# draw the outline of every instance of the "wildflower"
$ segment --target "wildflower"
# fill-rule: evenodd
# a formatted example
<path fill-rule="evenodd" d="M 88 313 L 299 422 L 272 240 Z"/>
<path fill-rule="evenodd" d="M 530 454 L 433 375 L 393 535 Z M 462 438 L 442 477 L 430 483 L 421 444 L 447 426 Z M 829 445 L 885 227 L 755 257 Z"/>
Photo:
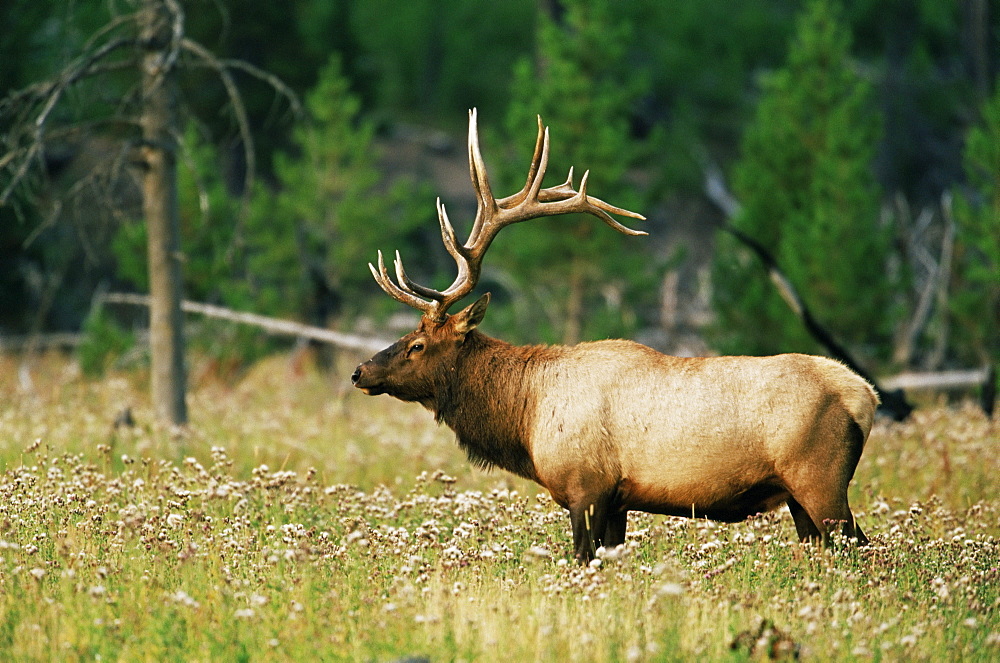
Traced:
<path fill-rule="evenodd" d="M 188 607 L 197 608 L 201 605 L 185 592 L 183 590 L 179 590 L 168 597 L 174 602 Z"/>
<path fill-rule="evenodd" d="M 659 586 L 656 590 L 657 597 L 675 596 L 679 596 L 684 593 L 684 589 L 682 585 L 674 582 L 667 582 Z"/>
<path fill-rule="evenodd" d="M 527 560 L 531 561 L 551 558 L 551 552 L 546 548 L 539 546 L 532 546 L 525 551 L 524 556 Z"/>

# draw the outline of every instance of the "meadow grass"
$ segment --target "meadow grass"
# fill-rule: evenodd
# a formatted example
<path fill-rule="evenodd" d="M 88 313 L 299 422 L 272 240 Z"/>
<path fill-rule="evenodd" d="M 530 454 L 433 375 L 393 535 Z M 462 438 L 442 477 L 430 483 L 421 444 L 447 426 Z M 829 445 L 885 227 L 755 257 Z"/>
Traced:
<path fill-rule="evenodd" d="M 71 360 L 49 355 L 32 363 L 30 390 L 18 378 L 19 359 L 0 356 L 0 656 L 5 660 L 236 661 L 240 660 L 619 661 L 734 660 L 799 657 L 804 660 L 999 660 L 1000 645 L 1000 486 L 997 481 L 1000 429 L 971 406 L 921 408 L 907 424 L 877 423 L 852 486 L 851 503 L 873 545 L 863 551 L 839 544 L 831 553 L 796 543 L 790 516 L 783 510 L 733 525 L 631 513 L 627 543 L 587 568 L 570 562 L 569 518 L 539 487 L 502 472 L 486 473 L 472 468 L 445 429 L 420 407 L 356 394 L 347 385 L 348 370 L 325 376 L 278 357 L 262 362 L 237 380 L 222 381 L 195 365 L 189 429 L 176 431 L 155 426 L 141 373 L 113 375 L 96 382 L 82 379 Z M 128 407 L 135 425 L 115 427 L 112 423 Z"/>

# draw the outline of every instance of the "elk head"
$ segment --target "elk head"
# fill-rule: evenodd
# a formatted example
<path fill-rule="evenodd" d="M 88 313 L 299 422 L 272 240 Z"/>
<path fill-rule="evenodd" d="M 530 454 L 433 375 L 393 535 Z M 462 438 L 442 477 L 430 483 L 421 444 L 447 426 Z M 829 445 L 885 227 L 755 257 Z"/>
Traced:
<path fill-rule="evenodd" d="M 383 290 L 393 298 L 422 312 L 422 317 L 416 329 L 357 368 L 352 377 L 353 383 L 367 394 L 389 394 L 403 400 L 422 402 L 430 408 L 467 338 L 483 319 L 489 300 L 488 293 L 467 308 L 453 315 L 447 313 L 450 307 L 473 291 L 480 277 L 483 257 L 496 235 L 503 227 L 535 218 L 574 213 L 586 213 L 597 217 L 616 230 L 628 235 L 643 235 L 647 233 L 626 227 L 613 218 L 610 213 L 641 219 L 642 215 L 614 206 L 587 194 L 589 170 L 583 174 L 578 191 L 574 186 L 572 168 L 565 183 L 549 188 L 540 187 L 547 167 L 549 151 L 549 132 L 539 116 L 535 148 L 525 185 L 519 192 L 501 199 L 494 199 L 479 145 L 476 109 L 469 112 L 468 147 L 471 179 L 477 197 L 477 213 L 468 240 L 460 244 L 441 199 L 437 198 L 437 209 L 443 243 L 456 264 L 458 273 L 452 284 L 441 292 L 416 283 L 406 275 L 398 250 L 394 259 L 395 283 L 387 271 L 382 252 L 378 251 L 378 267 L 369 263 L 373 276 Z"/>

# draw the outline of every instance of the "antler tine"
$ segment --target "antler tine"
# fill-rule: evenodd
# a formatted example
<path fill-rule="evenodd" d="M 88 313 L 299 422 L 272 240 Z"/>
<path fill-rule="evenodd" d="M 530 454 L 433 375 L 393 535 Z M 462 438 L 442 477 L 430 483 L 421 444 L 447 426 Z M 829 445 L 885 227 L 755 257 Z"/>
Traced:
<path fill-rule="evenodd" d="M 464 252 L 464 247 L 459 243 L 454 229 L 448 218 L 446 210 L 439 196 L 436 203 L 443 242 L 448 252 L 457 261 L 466 259 Z"/>
<path fill-rule="evenodd" d="M 541 116 L 537 115 L 538 128 L 535 145 L 525 184 L 520 191 L 497 201 L 499 207 L 510 207 L 520 204 L 528 198 L 533 188 L 537 192 L 544 177 L 548 160 L 549 138 L 548 128 L 544 126 Z M 570 172 L 570 181 L 572 176 L 572 167 Z M 571 181 L 566 182 L 571 185 Z M 537 186 L 533 186 L 537 181 Z"/>
<path fill-rule="evenodd" d="M 495 209 L 496 203 L 491 190 L 485 165 L 480 151 L 477 121 L 477 109 L 473 108 L 469 113 L 469 128 L 468 143 L 471 179 L 477 195 L 477 201 L 479 209 L 476 220 L 478 225 L 480 216 L 484 213 L 489 214 Z"/>
<path fill-rule="evenodd" d="M 549 135 L 548 128 L 544 126 L 541 115 L 536 115 L 537 124 L 538 128 L 535 146 L 525 185 L 521 192 L 526 194 L 532 186 L 532 183 L 536 181 L 540 184 L 547 168 L 549 141 Z"/>
<path fill-rule="evenodd" d="M 564 201 L 579 195 L 573 184 L 574 174 L 574 169 L 571 167 L 566 181 L 560 185 L 541 190 L 538 197 L 538 202 L 547 203 Z M 645 221 L 646 216 L 610 204 L 588 194 L 586 198 L 586 203 L 606 213 L 621 215 Z M 614 228 L 625 234 L 636 236 L 648 235 L 645 231 L 635 230 L 622 225 L 612 218 Z M 581 189 L 585 189 L 586 185 L 582 184 Z M 589 170 L 585 174 L 585 179 L 589 174 Z M 606 221 L 603 217 L 599 217 Z"/>
<path fill-rule="evenodd" d="M 427 289 L 410 280 L 405 271 L 399 251 L 395 251 L 395 257 L 393 264 L 396 276 L 396 280 L 400 289 L 407 294 L 414 296 L 426 296 L 419 291 Z"/>
<path fill-rule="evenodd" d="M 371 273 L 382 290 L 399 302 L 406 304 L 423 312 L 427 315 L 435 315 L 438 307 L 438 302 L 423 300 L 408 288 L 405 290 L 393 282 L 388 273 L 381 250 L 378 250 L 378 268 L 369 263 Z M 396 269 L 398 278 L 402 267 L 397 253 Z M 410 282 L 404 275 L 400 282 Z"/>
<path fill-rule="evenodd" d="M 526 190 L 526 200 L 537 200 L 541 188 L 541 184 L 547 169 L 549 153 L 549 132 L 548 127 L 544 127 L 544 135 L 542 139 L 541 154 L 538 153 L 537 141 L 536 148 L 532 163 L 529 169 L 528 181 L 525 186 Z M 541 130 L 542 125 L 540 115 L 539 118 L 539 127 Z"/>
<path fill-rule="evenodd" d="M 586 190 L 590 171 L 586 170 L 581 180 L 580 190 L 577 194 L 585 208 L 584 211 L 598 217 L 612 228 L 627 235 L 640 236 L 649 234 L 644 231 L 632 229 L 622 224 L 608 214 L 608 210 L 632 217 L 644 220 L 645 216 L 612 206 L 597 199 L 588 197 Z M 572 180 L 572 171 L 569 179 Z"/>
<path fill-rule="evenodd" d="M 541 116 L 537 116 L 538 130 L 535 147 L 524 187 L 516 194 L 500 199 L 492 199 L 488 202 L 480 201 L 475 222 L 467 242 L 462 247 L 463 253 L 473 261 L 480 260 L 499 230 L 505 226 L 525 219 L 513 218 L 508 210 L 516 210 L 537 201 L 547 168 L 549 155 L 549 129 L 543 125 Z M 486 181 L 486 171 L 478 145 L 478 130 L 475 134 L 475 149 L 470 151 L 470 159 L 475 158 L 474 172 L 478 172 L 483 180 Z M 470 141 L 474 131 L 470 128 Z M 475 121 L 474 113 L 471 121 Z"/>

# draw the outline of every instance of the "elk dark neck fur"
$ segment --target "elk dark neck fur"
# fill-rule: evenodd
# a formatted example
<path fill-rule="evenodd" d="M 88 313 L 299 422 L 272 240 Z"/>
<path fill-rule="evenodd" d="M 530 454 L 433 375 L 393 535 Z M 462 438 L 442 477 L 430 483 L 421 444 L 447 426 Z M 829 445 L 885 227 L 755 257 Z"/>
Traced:
<path fill-rule="evenodd" d="M 537 366 L 559 351 L 557 347 L 537 346 L 515 346 L 473 330 L 468 334 L 452 375 L 445 378 L 438 392 L 434 408 L 437 418 L 455 431 L 459 444 L 466 452 L 471 461 L 483 468 L 499 467 L 530 479 L 536 479 L 535 469 L 528 451 L 525 438 L 534 418 L 536 380 L 532 379 Z"/>

